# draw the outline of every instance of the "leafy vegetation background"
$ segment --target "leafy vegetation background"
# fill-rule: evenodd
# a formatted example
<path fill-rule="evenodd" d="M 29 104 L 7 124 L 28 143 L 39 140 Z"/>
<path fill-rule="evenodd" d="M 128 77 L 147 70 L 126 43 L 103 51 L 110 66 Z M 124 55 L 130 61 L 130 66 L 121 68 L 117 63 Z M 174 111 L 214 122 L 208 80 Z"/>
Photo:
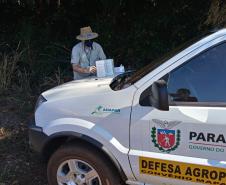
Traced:
<path fill-rule="evenodd" d="M 109 58 L 113 58 L 116 65 L 124 64 L 127 69 L 138 69 L 151 62 L 156 58 L 185 42 L 207 30 L 225 25 L 226 15 L 226 4 L 225 0 L 138 0 L 0 0 L 0 185 L 18 185 L 27 184 L 42 185 L 46 184 L 46 177 L 45 166 L 34 152 L 29 149 L 27 127 L 27 123 L 34 110 L 34 105 L 38 95 L 43 91 L 59 84 L 72 80 L 72 73 L 70 61 L 71 51 L 72 47 L 78 42 L 75 38 L 79 33 L 81 27 L 90 25 L 94 31 L 99 33 L 100 37 L 96 40 L 103 46 L 105 52 Z"/>

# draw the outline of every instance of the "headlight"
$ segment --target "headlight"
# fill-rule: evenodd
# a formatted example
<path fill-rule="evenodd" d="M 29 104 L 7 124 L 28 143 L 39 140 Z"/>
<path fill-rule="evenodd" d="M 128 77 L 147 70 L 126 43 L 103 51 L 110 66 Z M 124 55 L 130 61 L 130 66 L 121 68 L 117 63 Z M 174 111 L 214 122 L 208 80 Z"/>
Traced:
<path fill-rule="evenodd" d="M 47 101 L 42 95 L 40 95 L 36 103 L 35 110 L 36 111 L 41 104 Z"/>

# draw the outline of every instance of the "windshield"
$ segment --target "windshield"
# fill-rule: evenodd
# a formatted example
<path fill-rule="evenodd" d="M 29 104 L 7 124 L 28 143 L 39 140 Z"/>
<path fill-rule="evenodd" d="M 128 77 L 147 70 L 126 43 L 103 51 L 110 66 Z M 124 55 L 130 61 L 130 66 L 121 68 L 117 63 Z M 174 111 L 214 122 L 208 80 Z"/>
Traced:
<path fill-rule="evenodd" d="M 208 33 L 204 33 L 199 36 L 192 39 L 184 43 L 178 47 L 174 49 L 166 54 L 155 60 L 154 60 L 149 64 L 137 71 L 130 72 L 129 75 L 127 74 L 119 76 L 113 79 L 112 82 L 113 86 L 111 85 L 110 85 L 113 90 L 118 90 L 123 89 L 133 84 L 142 78 L 156 68 L 171 58 L 175 55 L 188 47 L 196 42 L 209 35 L 210 33 L 209 31 Z"/>

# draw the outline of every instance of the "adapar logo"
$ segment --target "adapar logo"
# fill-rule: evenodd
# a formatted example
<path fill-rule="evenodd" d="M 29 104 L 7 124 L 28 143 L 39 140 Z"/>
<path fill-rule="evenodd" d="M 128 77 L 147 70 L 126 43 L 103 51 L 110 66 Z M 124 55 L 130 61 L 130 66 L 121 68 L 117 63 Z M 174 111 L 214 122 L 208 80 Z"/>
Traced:
<path fill-rule="evenodd" d="M 95 115 L 102 115 L 104 113 L 110 113 L 119 114 L 121 110 L 116 108 L 110 108 L 104 107 L 100 105 L 98 106 L 97 106 L 93 112 L 90 114 Z"/>
<path fill-rule="evenodd" d="M 103 106 L 99 105 L 100 106 L 97 106 L 93 112 L 90 114 L 94 115 L 98 114 L 102 114 Z"/>
<path fill-rule="evenodd" d="M 161 128 L 152 127 L 151 134 L 152 142 L 153 142 L 155 147 L 156 147 L 162 152 L 170 153 L 172 151 L 176 150 L 178 147 L 180 143 L 180 130 L 172 130 L 172 128 L 182 122 L 178 121 L 173 121 L 167 122 L 169 121 L 164 121 L 156 119 L 151 120 Z"/>

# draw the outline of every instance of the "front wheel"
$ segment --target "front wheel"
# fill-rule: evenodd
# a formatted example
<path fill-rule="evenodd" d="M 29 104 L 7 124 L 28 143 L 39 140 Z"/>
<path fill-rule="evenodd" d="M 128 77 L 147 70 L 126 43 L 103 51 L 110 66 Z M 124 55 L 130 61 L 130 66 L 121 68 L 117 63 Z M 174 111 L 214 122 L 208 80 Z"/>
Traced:
<path fill-rule="evenodd" d="M 93 147 L 83 144 L 69 144 L 62 147 L 55 152 L 51 157 L 48 164 L 47 171 L 49 185 L 122 185 L 122 182 L 114 167 L 110 161 L 101 153 Z"/>

